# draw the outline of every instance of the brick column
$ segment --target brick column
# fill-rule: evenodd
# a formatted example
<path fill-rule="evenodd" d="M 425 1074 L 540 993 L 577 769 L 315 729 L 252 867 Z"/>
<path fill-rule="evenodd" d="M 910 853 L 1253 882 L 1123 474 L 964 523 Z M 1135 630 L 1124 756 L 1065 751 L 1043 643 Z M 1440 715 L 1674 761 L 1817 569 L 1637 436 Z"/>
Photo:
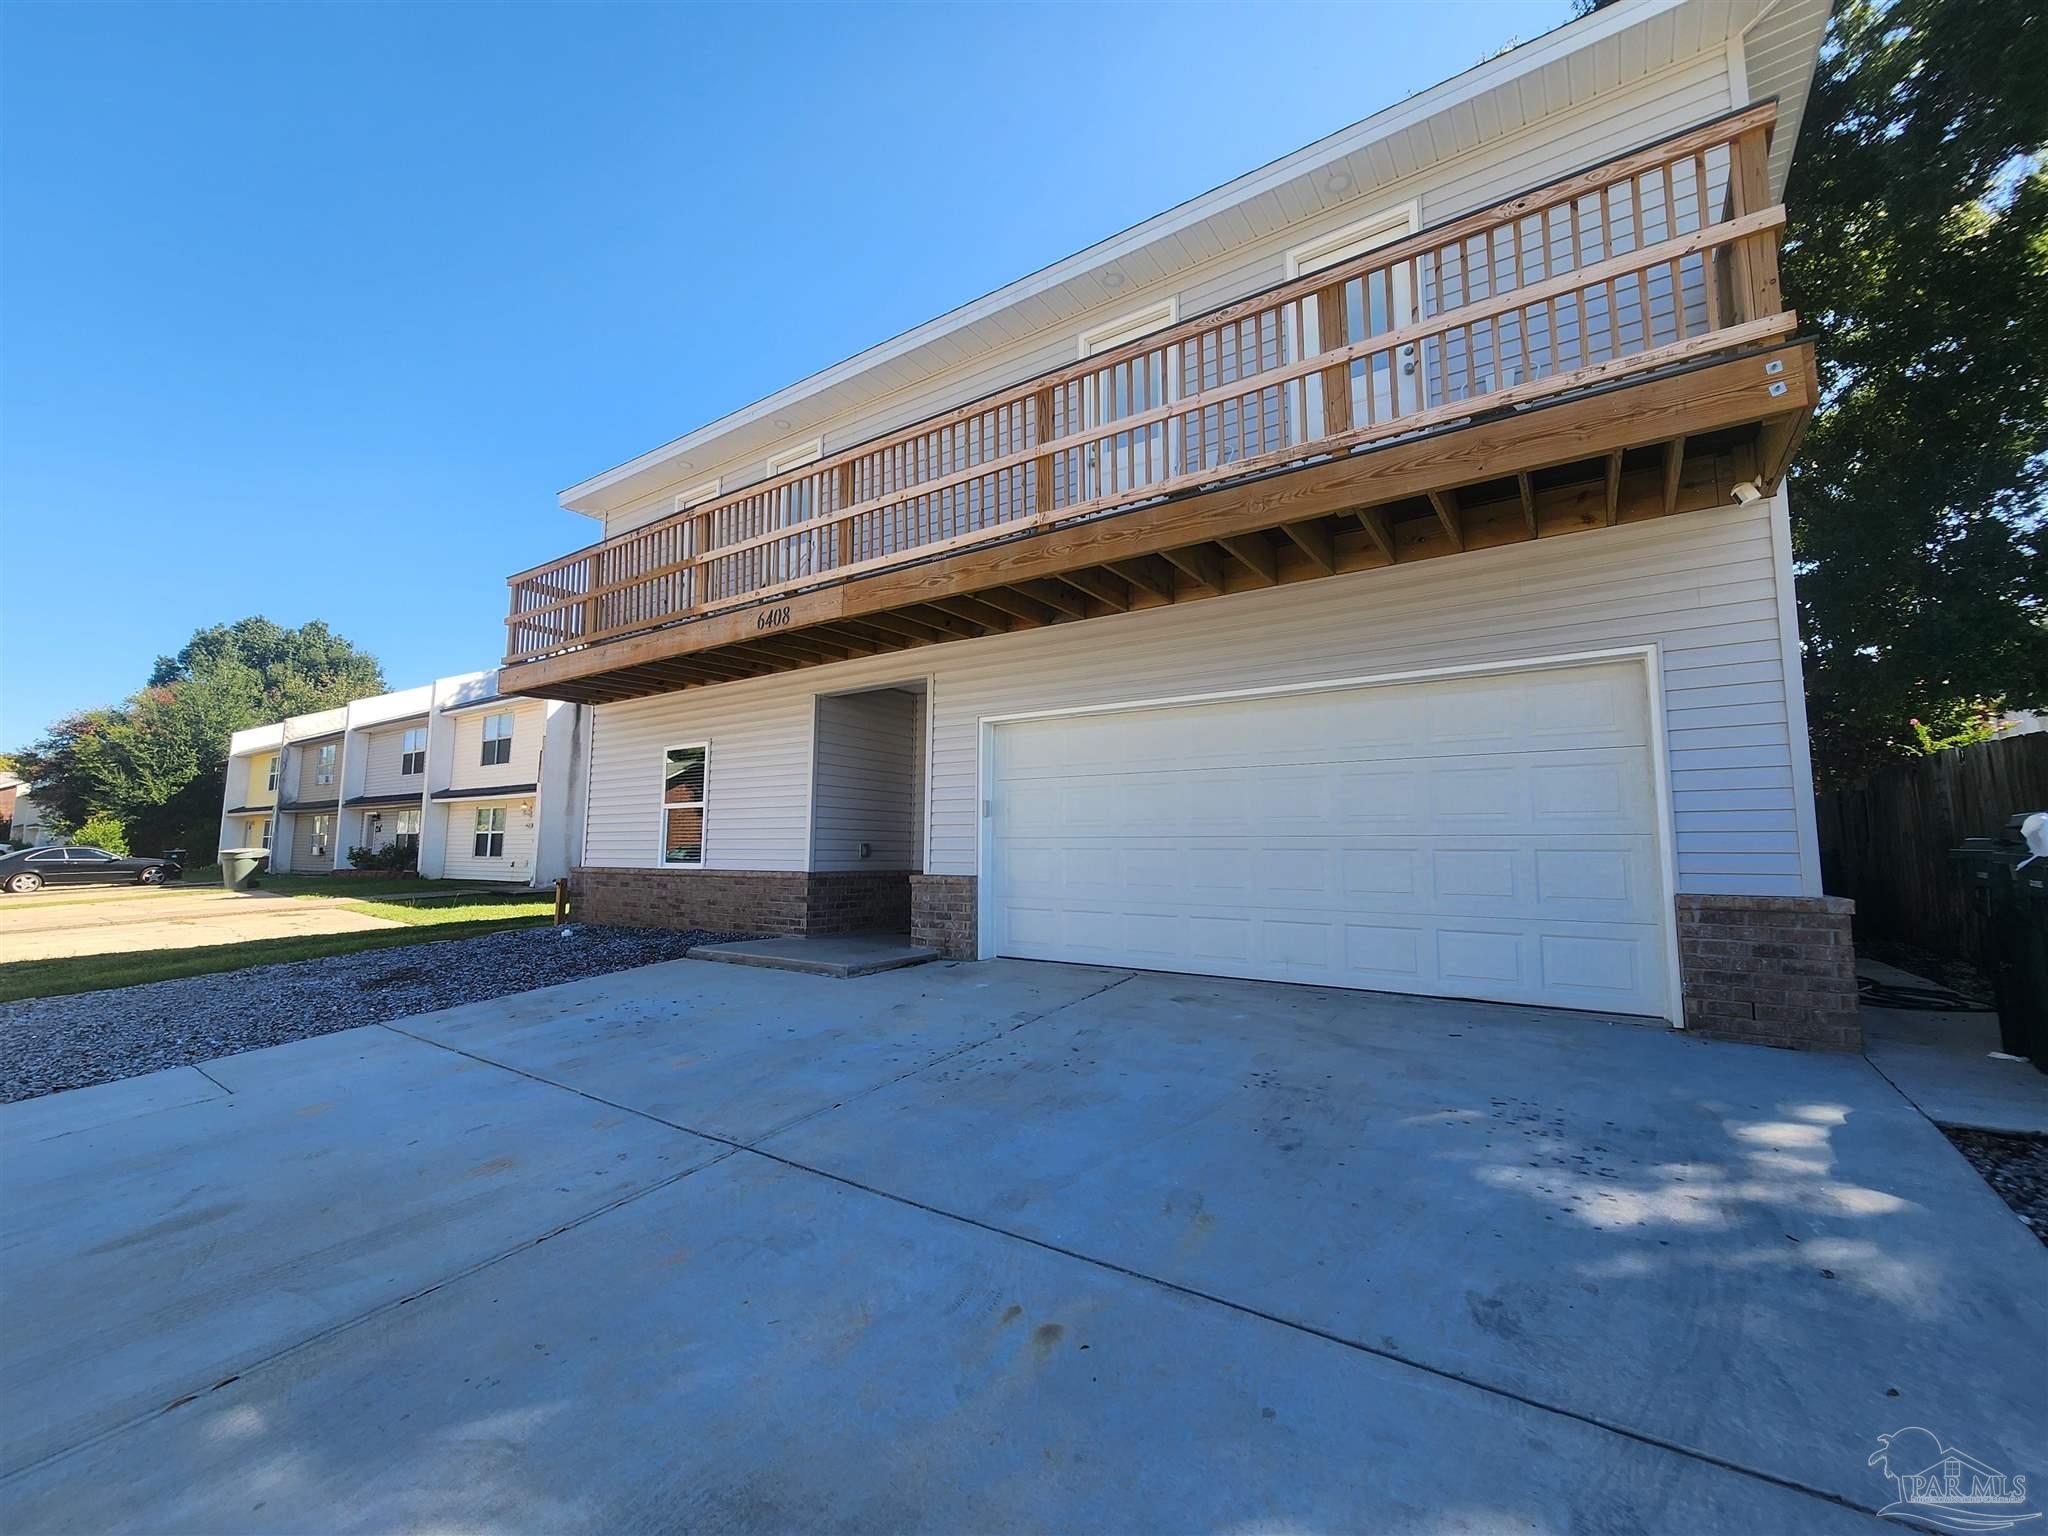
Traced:
<path fill-rule="evenodd" d="M 1703 1036 L 1794 1048 L 1860 1051 L 1862 1047 L 1851 926 L 1854 903 L 1842 898 L 1790 898 L 1681 894 L 1676 901 L 1686 1028 Z"/>
<path fill-rule="evenodd" d="M 976 876 L 910 875 L 911 899 L 911 939 L 914 944 L 937 949 L 946 959 L 963 960 L 976 958 L 978 924 Z"/>

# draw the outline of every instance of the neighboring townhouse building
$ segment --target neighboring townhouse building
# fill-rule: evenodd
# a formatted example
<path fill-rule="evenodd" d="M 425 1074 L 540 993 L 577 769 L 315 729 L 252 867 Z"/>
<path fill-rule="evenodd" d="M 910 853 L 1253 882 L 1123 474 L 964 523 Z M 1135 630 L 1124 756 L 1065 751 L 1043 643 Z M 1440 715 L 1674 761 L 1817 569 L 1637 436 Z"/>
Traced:
<path fill-rule="evenodd" d="M 432 684 L 350 703 L 345 721 L 341 803 L 339 812 L 341 867 L 347 867 L 347 852 L 358 847 L 379 850 L 391 844 L 419 850 L 427 781 L 427 747 L 434 691 Z"/>
<path fill-rule="evenodd" d="M 276 825 L 285 723 L 273 723 L 236 732 L 231 739 L 226 771 L 220 847 L 272 849 Z"/>
<path fill-rule="evenodd" d="M 25 847 L 41 846 L 52 839 L 46 819 L 40 807 L 29 794 L 25 782 L 12 772 L 0 773 L 0 823 L 6 826 L 5 841 Z"/>
<path fill-rule="evenodd" d="M 279 795 L 271 853 L 271 867 L 283 872 L 320 873 L 346 866 L 339 840 L 341 763 L 348 709 L 342 707 L 282 721 L 283 739 L 279 770 Z"/>
<path fill-rule="evenodd" d="M 1846 907 L 1821 895 L 1783 479 L 1816 396 L 1815 360 L 1777 288 L 1781 198 L 1827 15 L 1827 0 L 1620 0 L 1311 146 L 569 489 L 561 503 L 601 524 L 603 541 L 512 577 L 503 693 L 589 704 L 588 797 L 576 899 L 589 919 L 802 933 L 894 925 L 954 956 L 1015 956 L 1602 1010 L 1754 1039 L 1837 1046 L 1854 1039 Z"/>
<path fill-rule="evenodd" d="M 551 881 L 566 874 L 574 862 L 581 819 L 582 709 L 578 705 L 501 694 L 495 672 L 437 682 L 433 742 L 439 758 L 427 804 L 421 868 L 451 877 Z"/>
<path fill-rule="evenodd" d="M 400 844 L 413 848 L 421 875 L 541 885 L 566 875 L 573 862 L 581 817 L 582 707 L 571 703 L 502 696 L 491 671 L 466 674 L 237 733 L 230 743 L 220 845 L 268 848 L 279 873 L 327 873 L 350 868 L 350 850 Z"/>

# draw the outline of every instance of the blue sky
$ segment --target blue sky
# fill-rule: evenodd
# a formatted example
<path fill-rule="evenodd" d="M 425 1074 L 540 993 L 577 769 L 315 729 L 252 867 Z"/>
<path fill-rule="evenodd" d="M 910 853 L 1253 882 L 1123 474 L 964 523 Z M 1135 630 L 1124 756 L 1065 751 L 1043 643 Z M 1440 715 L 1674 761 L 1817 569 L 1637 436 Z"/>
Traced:
<path fill-rule="evenodd" d="M 494 663 L 503 639 L 504 575 L 589 541 L 596 525 L 555 505 L 557 490 L 1325 134 L 1566 20 L 1568 0 L 1466 0 L 1459 4 L 871 7 L 34 5 L 17 0 L 0 17 L 0 749 L 21 745 L 62 712 L 121 699 L 196 627 L 257 612 L 289 624 L 320 617 L 381 660 L 394 687 Z"/>

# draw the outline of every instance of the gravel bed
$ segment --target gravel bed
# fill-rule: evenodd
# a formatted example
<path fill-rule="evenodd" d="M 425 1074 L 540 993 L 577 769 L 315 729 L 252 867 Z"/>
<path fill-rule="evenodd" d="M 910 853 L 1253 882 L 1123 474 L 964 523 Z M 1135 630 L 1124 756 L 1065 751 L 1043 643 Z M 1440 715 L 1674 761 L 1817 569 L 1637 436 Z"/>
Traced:
<path fill-rule="evenodd" d="M 1943 1131 L 1992 1187 L 2044 1243 L 2048 1245 L 2048 1136 L 2013 1134 L 1971 1129 L 1943 1127 Z"/>
<path fill-rule="evenodd" d="M 744 939 L 748 934 L 570 925 L 519 930 L 264 966 L 82 994 L 0 1004 L 0 1104 L 202 1062 L 263 1047 L 682 957 L 691 946 Z"/>

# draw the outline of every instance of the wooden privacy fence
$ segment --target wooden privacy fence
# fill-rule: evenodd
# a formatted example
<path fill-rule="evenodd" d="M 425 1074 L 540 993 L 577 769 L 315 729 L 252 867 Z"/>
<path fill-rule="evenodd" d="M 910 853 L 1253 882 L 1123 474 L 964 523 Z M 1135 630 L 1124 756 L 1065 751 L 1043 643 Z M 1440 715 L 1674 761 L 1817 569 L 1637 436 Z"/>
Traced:
<path fill-rule="evenodd" d="M 506 662 L 516 663 L 1002 537 L 1405 435 L 1720 351 L 1773 341 L 1796 328 L 1779 295 L 1777 242 L 1785 211 L 1768 203 L 1765 157 L 1775 107 L 1764 104 L 1114 348 L 961 408 L 660 519 L 512 577 Z"/>
<path fill-rule="evenodd" d="M 1995 835 L 2011 815 L 2048 808 L 2048 734 L 2031 732 L 1893 764 L 1860 785 L 1818 796 L 1818 830 L 1826 890 L 1855 900 L 1858 931 L 1905 942 L 1947 957 L 1969 959 L 1977 953 L 1978 925 L 1966 884 L 1948 854 L 1967 838 Z"/>

